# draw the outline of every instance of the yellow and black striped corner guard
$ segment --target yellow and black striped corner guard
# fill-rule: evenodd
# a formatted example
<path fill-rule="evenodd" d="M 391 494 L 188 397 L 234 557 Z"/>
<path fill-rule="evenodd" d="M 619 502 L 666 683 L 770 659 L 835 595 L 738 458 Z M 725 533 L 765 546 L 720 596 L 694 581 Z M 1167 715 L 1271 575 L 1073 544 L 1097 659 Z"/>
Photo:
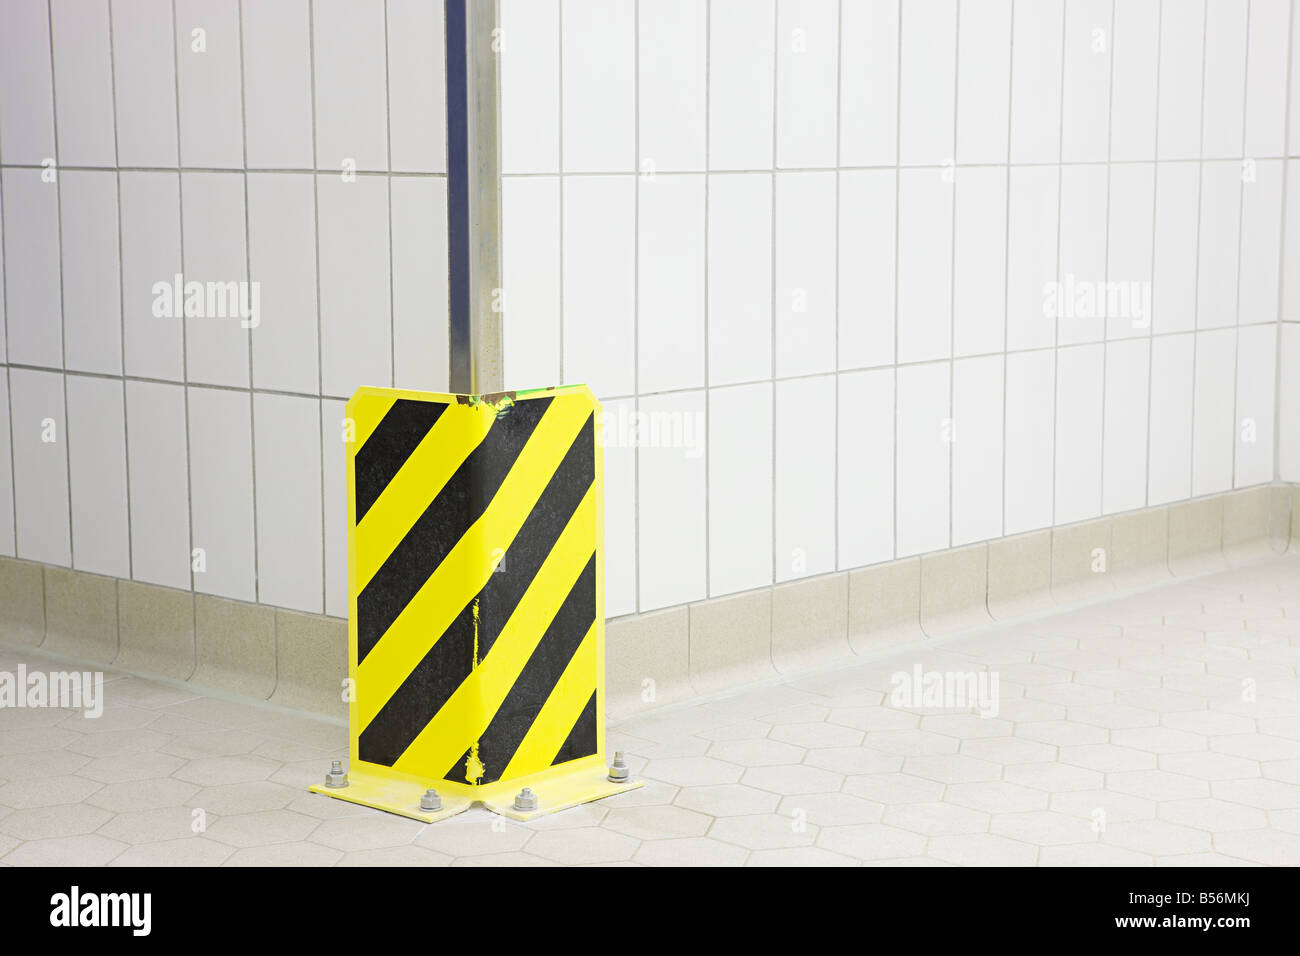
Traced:
<path fill-rule="evenodd" d="M 585 385 L 490 396 L 460 396 L 368 387 L 359 389 L 347 405 L 348 486 L 350 764 L 344 785 L 316 784 L 313 791 L 430 822 L 478 803 L 520 820 L 607 796 L 639 784 L 609 780 L 604 747 L 603 458 L 598 403 Z M 436 789 L 441 806 L 420 806 L 428 789 Z M 538 805 L 515 798 L 527 786 Z"/>

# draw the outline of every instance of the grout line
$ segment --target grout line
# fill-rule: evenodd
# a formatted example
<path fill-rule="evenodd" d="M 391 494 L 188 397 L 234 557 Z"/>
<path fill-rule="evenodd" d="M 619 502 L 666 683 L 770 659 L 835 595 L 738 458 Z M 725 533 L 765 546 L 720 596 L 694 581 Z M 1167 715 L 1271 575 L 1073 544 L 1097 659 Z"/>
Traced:
<path fill-rule="evenodd" d="M 1275 361 L 1273 394 L 1274 420 L 1273 468 L 1274 481 L 1282 480 L 1281 470 L 1282 458 L 1282 374 L 1284 345 L 1283 324 L 1285 313 L 1285 273 L 1288 217 L 1287 213 L 1290 161 L 1284 158 L 1281 162 L 1281 180 L 1278 265 L 1278 277 L 1276 295 L 1276 312 Z M 1286 85 L 1283 100 L 1283 152 L 1289 154 L 1291 98 L 1295 65 L 1294 53 L 1295 21 L 1294 2 L 1288 4 Z"/>
<path fill-rule="evenodd" d="M 126 365 L 126 301 L 125 284 L 122 280 L 122 268 L 124 260 L 124 243 L 122 223 L 122 197 L 117 108 L 116 62 L 112 2 L 105 3 L 107 14 L 110 92 L 112 111 L 115 192 L 117 224 L 117 268 L 119 323 L 119 347 L 118 366 L 124 376 Z M 123 436 L 123 460 L 125 487 L 127 580 L 135 580 L 133 511 L 132 507 L 129 410 L 125 377 L 121 381 Z"/>
<path fill-rule="evenodd" d="M 892 543 L 891 558 L 898 559 L 899 456 L 898 451 L 899 373 L 899 264 L 901 167 L 901 102 L 903 38 L 903 0 L 899 0 L 894 5 L 897 15 L 896 33 L 895 98 L 894 136 L 895 142 L 894 186 L 893 285 L 893 359 L 892 370 L 893 402 L 891 418 L 892 437 L 891 490 Z"/>
<path fill-rule="evenodd" d="M 1010 254 L 1012 173 L 1011 150 L 1013 131 L 1012 126 L 1015 82 L 1014 67 L 1015 3 L 1009 4 L 1008 38 L 1007 107 L 1004 221 L 1003 320 L 1002 364 L 1003 370 L 1002 407 L 1002 447 L 1000 508 L 1001 512 L 1000 530 L 1005 537 L 1007 533 L 1007 414 L 1010 365 L 1009 360 L 1009 334 L 1010 312 L 1009 296 L 1010 282 Z"/>
<path fill-rule="evenodd" d="M 780 449 L 778 427 L 778 393 L 776 368 L 778 311 L 777 306 L 777 230 L 778 120 L 780 40 L 780 0 L 772 0 L 772 78 L 771 82 L 772 104 L 772 115 L 769 226 L 770 315 L 769 342 L 770 376 L 773 383 L 771 400 L 772 468 L 771 519 L 773 545 L 771 567 L 773 585 L 779 582 L 777 545 Z M 769 638 L 768 651 L 771 661 L 771 642 Z"/>
<path fill-rule="evenodd" d="M 1106 150 L 1106 195 L 1103 239 L 1104 245 L 1102 272 L 1105 284 L 1103 288 L 1109 288 L 1110 276 L 1112 187 L 1113 111 L 1114 73 L 1115 0 L 1111 0 L 1110 11 L 1110 21 L 1106 36 L 1108 64 L 1107 79 Z M 1100 328 L 1100 339 L 1102 363 L 1101 384 L 1101 429 L 1099 461 L 1098 517 L 1106 516 L 1106 470 L 1107 372 L 1111 339 L 1109 327 L 1111 318 L 1108 313 Z"/>
<path fill-rule="evenodd" d="M 1056 181 L 1057 202 L 1056 209 L 1056 257 L 1055 280 L 1060 283 L 1061 251 L 1061 216 L 1064 192 L 1064 180 L 1062 164 L 1065 116 L 1066 41 L 1068 25 L 1068 0 L 1061 4 L 1062 18 L 1060 41 L 1061 60 L 1057 119 L 1058 131 Z M 1057 424 L 1059 415 L 1058 402 L 1060 387 L 1061 319 L 1055 316 L 1052 321 L 1053 343 L 1053 363 L 1051 441 L 1051 507 L 1050 524 L 1054 527 L 1058 524 L 1057 503 L 1057 466 L 1059 453 Z"/>
<path fill-rule="evenodd" d="M 257 423 L 255 412 L 253 329 L 247 329 L 248 385 L 251 508 L 253 596 L 254 602 L 260 603 L 261 591 L 261 575 L 258 482 L 256 445 Z M 243 1 L 239 1 L 235 8 L 237 21 L 240 80 L 241 140 L 242 159 L 246 171 L 242 174 L 243 192 L 243 208 L 246 281 L 252 283 L 251 253 L 251 212 L 247 166 L 247 124 L 243 18 Z"/>
<path fill-rule="evenodd" d="M 1151 507 L 1151 426 L 1154 385 L 1153 379 L 1155 346 L 1158 336 L 1155 320 L 1158 288 L 1155 271 L 1159 216 L 1159 144 L 1161 85 L 1161 68 L 1163 48 L 1163 0 L 1158 0 L 1156 14 L 1155 101 L 1153 131 L 1151 238 L 1151 250 L 1149 260 L 1149 270 L 1152 293 L 1148 306 L 1148 356 L 1146 398 L 1147 419 L 1146 426 L 1146 443 L 1144 457 L 1144 507 Z"/>
<path fill-rule="evenodd" d="M 842 304 L 840 295 L 841 223 L 842 102 L 843 44 L 843 0 L 836 0 L 835 99 L 834 105 L 835 133 L 834 242 L 832 293 L 834 304 L 834 335 L 833 366 L 836 372 L 834 384 L 834 416 L 832 428 L 833 481 L 832 570 L 841 570 L 840 532 L 841 528 L 840 487 L 840 432 L 841 426 L 840 329 Z"/>
<path fill-rule="evenodd" d="M 947 456 L 948 460 L 947 541 L 948 547 L 954 547 L 954 514 L 956 455 L 958 431 L 955 401 L 956 323 L 957 220 L 958 186 L 955 166 L 958 140 L 960 96 L 960 35 L 961 21 L 960 4 L 954 4 L 954 37 L 953 56 L 954 68 L 952 138 L 952 158 L 953 164 L 950 194 L 949 292 L 948 303 L 949 316 L 948 369 L 948 429 Z"/>
<path fill-rule="evenodd" d="M 703 379 L 706 433 L 704 462 L 705 476 L 705 598 L 713 597 L 712 576 L 712 510 L 711 464 L 713 455 L 712 396 L 710 389 L 710 322 L 711 316 L 709 270 L 710 216 L 710 189 L 711 177 L 707 172 L 702 176 L 703 190 L 703 261 L 702 266 L 703 290 Z M 712 0 L 705 0 L 703 16 L 704 24 L 703 50 L 704 54 L 704 112 L 703 123 L 705 165 L 707 169 L 711 137 L 710 125 L 711 115 L 711 83 L 709 74 Z M 639 100 L 638 96 L 638 136 L 639 132 Z"/>
<path fill-rule="evenodd" d="M 639 413 L 641 408 L 640 389 L 640 225 L 642 180 L 641 176 L 640 131 L 640 1 L 632 0 L 632 26 L 633 131 L 632 288 L 632 391 L 635 396 L 634 411 Z M 640 585 L 641 509 L 641 467 L 640 442 L 633 442 L 633 535 L 637 550 L 636 608 L 642 610 Z M 705 536 L 705 593 L 707 596 L 707 552 L 708 543 L 707 514 L 707 455 L 705 494 L 706 507 Z"/>
<path fill-rule="evenodd" d="M 1196 399 L 1197 361 L 1201 348 L 1201 330 L 1199 325 L 1200 285 L 1200 261 L 1202 212 L 1204 185 L 1205 70 L 1208 44 L 1207 36 L 1209 3 L 1203 5 L 1201 76 L 1200 97 L 1198 103 L 1199 125 L 1197 170 L 1198 168 L 1195 259 L 1191 279 L 1193 286 L 1192 344 L 1193 352 L 1191 376 L 1189 458 L 1188 493 L 1194 496 L 1196 488 L 1195 472 L 1196 456 Z"/>
<path fill-rule="evenodd" d="M 316 320 L 316 355 L 321 442 L 320 461 L 320 484 L 322 529 L 321 588 L 323 612 L 328 613 L 329 604 L 328 577 L 328 516 L 326 510 L 326 455 L 325 400 L 323 357 L 323 332 L 321 300 L 319 186 L 320 172 L 312 172 L 314 262 L 314 288 Z M 307 8 L 308 22 L 308 49 L 311 111 L 311 142 L 313 167 L 319 167 L 318 149 L 314 3 L 309 3 Z M 335 435 L 335 440 L 342 441 L 342 432 Z"/>
<path fill-rule="evenodd" d="M 1242 127 L 1241 138 L 1243 159 L 1237 170 L 1237 186 L 1238 208 L 1236 236 L 1237 244 L 1234 275 L 1235 283 L 1233 302 L 1234 321 L 1232 326 L 1234 338 L 1233 384 L 1232 391 L 1233 404 L 1231 460 L 1228 489 L 1234 489 L 1237 484 L 1238 451 L 1241 443 L 1240 421 L 1239 386 L 1241 355 L 1241 257 L 1243 242 L 1244 215 L 1248 185 L 1243 174 L 1245 162 L 1256 162 L 1256 178 L 1253 182 L 1258 183 L 1258 162 L 1246 156 L 1247 121 L 1249 88 L 1249 66 L 1251 10 L 1251 0 L 1247 0 L 1246 5 L 1242 75 L 1243 83 L 1242 98 Z"/>

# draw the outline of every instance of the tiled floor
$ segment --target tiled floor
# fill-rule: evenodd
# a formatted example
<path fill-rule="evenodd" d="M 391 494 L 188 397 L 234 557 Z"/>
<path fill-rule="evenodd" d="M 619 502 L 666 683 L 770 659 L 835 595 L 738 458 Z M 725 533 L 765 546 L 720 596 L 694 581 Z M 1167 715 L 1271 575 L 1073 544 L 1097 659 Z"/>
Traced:
<path fill-rule="evenodd" d="M 522 864 L 1131 865 L 1300 864 L 1300 559 L 1290 556 L 1047 618 L 906 649 L 884 659 L 630 720 L 610 729 L 610 744 L 626 750 L 645 788 L 521 826 L 478 809 L 430 827 L 304 792 L 346 748 L 343 728 L 120 676 L 106 686 L 107 711 L 97 721 L 59 710 L 0 710 L 0 865 L 103 864 L 517 865 Z M 917 664 L 927 673 L 989 672 L 999 677 L 998 714 L 986 718 L 967 710 L 908 710 L 890 706 L 891 677 Z M 0 652 L 0 670 L 16 669 L 20 658 Z"/>

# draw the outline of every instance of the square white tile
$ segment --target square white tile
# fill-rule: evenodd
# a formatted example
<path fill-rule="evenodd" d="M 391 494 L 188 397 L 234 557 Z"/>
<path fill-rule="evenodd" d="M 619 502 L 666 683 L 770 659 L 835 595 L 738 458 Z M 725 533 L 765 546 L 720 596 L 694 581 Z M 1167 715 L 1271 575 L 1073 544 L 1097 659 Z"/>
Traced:
<path fill-rule="evenodd" d="M 713 596 L 737 592 L 771 584 L 773 571 L 773 387 L 770 382 L 709 390 L 708 402 L 708 464 L 709 592 Z"/>
<path fill-rule="evenodd" d="M 559 177 L 505 177 L 502 184 L 503 272 L 505 286 L 503 358 L 507 388 L 533 387 L 560 382 L 561 350 L 560 185 Z"/>
<path fill-rule="evenodd" d="M 446 180 L 438 178 L 395 177 L 391 180 L 393 318 L 394 378 L 395 387 L 445 391 L 448 385 L 449 325 Z"/>
<path fill-rule="evenodd" d="M 1108 168 L 1103 165 L 1068 165 L 1061 168 L 1060 242 L 1056 307 L 1058 345 L 1064 345 L 1098 341 L 1104 338 L 1108 295 L 1106 287 Z"/>
<path fill-rule="evenodd" d="M 500 60 L 502 170 L 506 173 L 559 172 L 560 145 L 560 27 L 559 0 L 500 0 L 500 19 L 503 41 Z"/>
<path fill-rule="evenodd" d="M 244 77 L 244 125 L 248 166 L 254 168 L 278 168 L 311 169 L 313 164 L 311 40 L 310 35 L 310 0 L 277 0 L 277 2 L 245 3 L 241 6 Z"/>
<path fill-rule="evenodd" d="M 961 4 L 958 28 L 958 71 L 956 159 L 959 163 L 1005 163 L 1008 155 L 1009 140 L 1011 63 L 1012 0 L 969 0 Z"/>
<path fill-rule="evenodd" d="M 1108 343 L 1106 347 L 1105 365 L 1102 492 L 1102 513 L 1109 514 L 1133 510 L 1145 506 L 1147 488 L 1146 471 L 1150 357 L 1151 342 L 1145 338 Z"/>
<path fill-rule="evenodd" d="M 634 310 L 635 306 L 635 226 L 636 178 L 631 176 L 566 177 L 563 186 L 563 383 L 587 383 L 599 397 L 632 395 L 635 384 Z"/>
<path fill-rule="evenodd" d="M 51 60 L 49 4 L 43 0 L 13 0 L 0 6 L 0 145 L 4 164 L 38 165 L 55 157 L 53 94 L 54 87 Z"/>
<path fill-rule="evenodd" d="M 953 160 L 955 147 L 954 136 L 954 117 L 956 93 L 957 0 L 910 0 L 902 6 L 899 139 L 900 163 L 904 165 L 938 164 Z"/>
<path fill-rule="evenodd" d="M 77 570 L 126 578 L 131 574 L 129 542 L 124 383 L 118 380 L 69 374 L 66 383 L 71 512 L 72 563 Z M 147 513 L 140 516 L 143 521 L 150 520 Z"/>
<path fill-rule="evenodd" d="M 1112 34 L 1112 92 L 1110 110 L 1110 156 L 1113 161 L 1150 160 L 1155 158 L 1157 119 L 1157 84 L 1159 69 L 1158 49 L 1161 11 L 1160 0 L 1128 0 L 1115 4 Z"/>
<path fill-rule="evenodd" d="M 1238 332 L 1234 429 L 1235 433 L 1234 486 L 1239 488 L 1273 481 L 1274 442 L 1277 401 L 1276 391 L 1278 331 L 1275 326 L 1266 324 L 1240 328 Z"/>
<path fill-rule="evenodd" d="M 706 168 L 706 74 L 708 5 L 691 0 L 640 0 L 638 7 L 638 82 L 639 146 L 638 169 L 643 175 L 650 171 L 699 171 Z"/>
<path fill-rule="evenodd" d="M 1007 238 L 1007 167 L 975 167 L 956 169 L 954 261 L 953 266 L 953 349 L 955 355 L 974 355 L 1002 351 L 1005 341 Z"/>
<path fill-rule="evenodd" d="M 772 175 L 712 175 L 709 180 L 708 201 L 709 232 L 707 257 L 708 279 L 708 317 L 709 385 L 730 384 L 769 378 L 772 373 L 772 222 L 773 186 Z"/>
<path fill-rule="evenodd" d="M 1114 306 L 1107 309 L 1106 333 L 1108 338 L 1117 338 L 1149 335 L 1151 328 L 1152 267 L 1155 193 L 1155 163 L 1119 164 L 1111 166 L 1109 187 L 1106 280 L 1116 296 Z"/>
<path fill-rule="evenodd" d="M 170 0 L 111 0 L 114 96 L 116 107 L 118 162 L 120 166 L 177 167 L 178 149 L 176 54 L 176 32 L 173 21 L 173 7 Z"/>
<path fill-rule="evenodd" d="M 184 379 L 184 334 L 183 303 L 178 307 L 173 291 L 176 275 L 182 274 L 179 176 L 173 173 L 132 171 L 119 173 L 121 232 L 124 367 L 127 375 L 179 381 Z"/>
<path fill-rule="evenodd" d="M 60 281 L 58 187 L 55 182 L 45 182 L 41 170 L 9 168 L 4 170 L 0 184 L 4 192 L 3 220 L 7 334 L 7 354 L 9 362 L 53 368 L 62 368 L 63 326 Z"/>
<path fill-rule="evenodd" d="M 68 171 L 62 173 L 61 194 L 61 212 L 63 268 L 64 353 L 67 368 L 109 374 L 122 374 L 121 264 L 119 254 L 118 189 L 116 173 L 110 171 Z"/>
<path fill-rule="evenodd" d="M 1196 310 L 1197 237 L 1197 213 L 1200 187 L 1200 172 L 1196 164 L 1180 163 L 1162 163 L 1157 166 L 1155 196 L 1155 229 L 1152 286 L 1152 331 L 1156 334 L 1188 330 L 1195 328 Z"/>
<path fill-rule="evenodd" d="M 952 484 L 952 546 L 999 537 L 1002 533 L 1003 478 L 1004 356 L 993 356 L 958 360 L 953 363 Z"/>
<path fill-rule="evenodd" d="M 1109 149 L 1109 123 L 1112 100 L 1110 85 L 1112 72 L 1113 0 L 1072 0 L 1066 6 L 1064 41 L 1064 75 L 1061 107 L 1063 120 L 1061 153 L 1063 162 L 1100 162 L 1107 160 Z"/>
<path fill-rule="evenodd" d="M 386 60 L 385 7 L 383 0 L 313 0 L 313 22 L 316 164 L 319 170 L 388 170 L 388 106 Z"/>
<path fill-rule="evenodd" d="M 777 11 L 776 107 L 777 165 L 782 168 L 834 167 L 836 163 L 837 97 L 839 70 L 839 3 L 835 0 L 779 0 Z"/>
<path fill-rule="evenodd" d="M 1225 491 L 1233 487 L 1233 454 L 1236 425 L 1235 406 L 1236 338 L 1236 329 L 1222 329 L 1196 333 L 1193 422 L 1192 495 L 1197 496 Z"/>
<path fill-rule="evenodd" d="M 252 424 L 249 393 L 193 386 L 187 388 L 189 443 L 191 523 L 195 555 L 194 591 L 247 601 L 257 600 L 254 519 Z"/>
<path fill-rule="evenodd" d="M 705 175 L 660 176 L 638 179 L 639 205 L 637 258 L 638 268 L 637 339 L 638 389 L 643 393 L 703 386 L 705 381 L 706 297 Z"/>
<path fill-rule="evenodd" d="M 898 360 L 904 363 L 949 357 L 952 345 L 952 240 L 954 185 L 937 169 L 906 169 L 900 172 L 898 227 Z"/>
<path fill-rule="evenodd" d="M 1010 134 L 1011 138 L 1011 162 L 1016 163 L 1057 162 L 1060 157 L 1064 0 L 1039 0 L 1039 2 L 1018 4 L 1013 19 Z"/>
<path fill-rule="evenodd" d="M 444 17 L 439 6 L 418 0 L 386 0 L 389 112 L 392 168 L 399 171 L 422 172 L 446 172 L 446 91 Z"/>
<path fill-rule="evenodd" d="M 899 19 L 899 0 L 842 0 L 840 21 L 841 49 L 839 122 L 840 132 L 839 163 L 845 166 L 893 165 L 897 158 Z"/>
<path fill-rule="evenodd" d="M 1101 514 L 1103 425 L 1104 345 L 1094 344 L 1059 349 L 1057 356 L 1054 487 L 1055 491 L 1054 523 L 1065 524 L 1090 519 Z"/>
<path fill-rule="evenodd" d="M 1283 192 L 1283 160 L 1260 160 L 1252 167 L 1253 178 L 1242 183 L 1242 198 L 1237 313 L 1238 322 L 1244 325 L 1277 320 L 1278 312 L 1278 271 L 1281 259 Z"/>
<path fill-rule="evenodd" d="M 781 377 L 833 371 L 836 366 L 836 175 L 831 172 L 781 172 L 776 174 L 775 258 L 776 374 Z"/>
<path fill-rule="evenodd" d="M 901 367 L 897 370 L 896 435 L 895 488 L 896 556 L 901 557 L 944 549 L 950 546 L 950 457 L 953 435 L 950 396 L 950 362 Z"/>
<path fill-rule="evenodd" d="M 1055 320 L 1046 313 L 1046 298 L 1057 275 L 1059 171 L 1052 167 L 1013 167 L 1010 172 L 1007 280 L 1007 349 L 1014 350 L 1052 346 L 1055 341 Z"/>
<path fill-rule="evenodd" d="M 1193 378 L 1195 334 L 1180 334 L 1152 338 L 1148 475 L 1148 505 L 1156 505 L 1184 499 L 1191 496 L 1191 477 Z"/>
<path fill-rule="evenodd" d="M 1239 236 L 1241 220 L 1242 168 L 1238 161 L 1206 162 L 1201 168 L 1199 235 L 1197 255 L 1197 298 L 1196 325 L 1198 329 L 1219 327 L 1236 324 Z"/>
<path fill-rule="evenodd" d="M 837 567 L 841 570 L 890 560 L 894 557 L 895 427 L 895 368 L 842 373 L 838 376 L 837 417 L 838 439 L 838 491 L 837 514 L 838 542 Z"/>
<path fill-rule="evenodd" d="M 1160 15 L 1159 81 L 1159 100 L 1157 114 L 1157 135 L 1158 155 L 1160 159 L 1185 159 L 1199 157 L 1201 146 L 1202 81 L 1205 48 L 1206 0 L 1185 0 L 1178 3 L 1162 4 Z"/>
<path fill-rule="evenodd" d="M 707 430 L 705 392 L 700 390 L 639 398 L 638 411 L 642 426 L 642 443 L 637 452 L 638 563 L 640 608 L 641 612 L 706 598 L 706 529 L 708 525 L 706 481 Z"/>
<path fill-rule="evenodd" d="M 57 131 L 61 164 L 112 167 L 116 162 L 109 8 L 108 0 L 79 0 L 69 3 L 49 4 L 50 25 L 52 29 L 54 69 L 54 94 L 58 102 Z"/>
<path fill-rule="evenodd" d="M 186 339 L 186 375 L 189 382 L 244 387 L 249 384 L 250 334 L 261 321 L 260 290 L 248 284 L 244 175 L 233 173 L 197 172 L 181 174 L 183 260 Z M 193 312 L 197 297 L 191 292 L 192 283 L 201 283 L 202 305 L 198 315 Z"/>
<path fill-rule="evenodd" d="M 1291 4 L 1288 0 L 1253 0 L 1249 11 L 1245 115 L 1245 155 L 1249 157 L 1275 157 L 1285 155 L 1285 139 L 1288 45 Z"/>
<path fill-rule="evenodd" d="M 238 168 L 244 166 L 244 149 L 240 11 L 235 4 L 211 4 L 198 0 L 175 0 L 177 77 L 179 94 L 180 151 L 182 164 L 189 167 Z"/>
<path fill-rule="evenodd" d="M 1204 64 L 1204 94 L 1202 138 L 1202 155 L 1206 158 L 1242 157 L 1243 152 L 1244 106 L 1246 75 L 1248 5 L 1232 0 L 1206 0 L 1206 13 Z"/>
<path fill-rule="evenodd" d="M 64 567 L 71 565 L 68 469 L 67 451 L 69 444 L 65 415 L 63 374 L 59 373 L 16 368 L 9 368 L 9 381 L 14 505 L 16 528 L 17 557 Z"/>
<path fill-rule="evenodd" d="M 833 411 L 836 400 L 835 376 L 820 376 L 779 381 L 775 385 L 774 544 L 774 574 L 777 582 L 829 572 L 836 567 L 835 461 L 836 439 Z"/>
<path fill-rule="evenodd" d="M 842 170 L 839 176 L 838 290 L 838 360 L 840 369 L 893 365 L 895 341 L 895 274 L 897 174 L 893 169 L 875 170 Z"/>
<path fill-rule="evenodd" d="M 314 613 L 323 611 L 322 567 L 323 527 L 321 464 L 320 400 L 285 395 L 255 394 L 253 401 L 253 430 L 255 458 L 258 599 L 264 603 Z M 338 512 L 333 516 L 337 521 L 344 516 Z"/>
<path fill-rule="evenodd" d="M 1006 365 L 1004 534 L 1011 535 L 1050 526 L 1053 519 L 1053 500 L 1055 358 L 1053 352 L 1047 350 L 1009 354 Z"/>
<path fill-rule="evenodd" d="M 709 165 L 712 170 L 751 170 L 772 168 L 775 159 L 773 132 L 774 114 L 775 0 L 714 0 L 710 3 L 709 56 Z"/>
<path fill-rule="evenodd" d="M 128 380 L 125 384 L 130 513 L 133 518 L 131 539 L 132 577 L 138 581 L 185 589 L 191 588 L 191 561 L 189 499 L 188 429 L 184 386 Z"/>
<path fill-rule="evenodd" d="M 591 172 L 634 171 L 636 162 L 636 12 L 634 0 L 566 0 L 561 4 L 562 146 L 565 172 Z"/>

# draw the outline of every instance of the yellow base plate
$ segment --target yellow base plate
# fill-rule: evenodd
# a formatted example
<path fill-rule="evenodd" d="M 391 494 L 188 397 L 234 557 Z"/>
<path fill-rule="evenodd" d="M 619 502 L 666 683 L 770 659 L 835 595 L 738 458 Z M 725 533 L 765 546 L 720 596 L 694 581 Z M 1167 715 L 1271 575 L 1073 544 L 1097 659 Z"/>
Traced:
<path fill-rule="evenodd" d="M 348 786 L 334 789 L 322 783 L 309 786 L 309 791 L 432 824 L 458 814 L 477 803 L 510 819 L 525 821 L 599 799 L 642 787 L 643 781 L 611 782 L 603 760 L 593 764 L 582 761 L 565 773 L 550 772 L 471 788 L 438 780 L 428 781 L 362 770 L 350 772 Z M 515 797 L 525 785 L 538 797 L 538 809 L 522 812 L 514 808 Z M 438 811 L 424 811 L 419 808 L 420 799 L 430 786 L 441 794 L 443 807 Z"/>

